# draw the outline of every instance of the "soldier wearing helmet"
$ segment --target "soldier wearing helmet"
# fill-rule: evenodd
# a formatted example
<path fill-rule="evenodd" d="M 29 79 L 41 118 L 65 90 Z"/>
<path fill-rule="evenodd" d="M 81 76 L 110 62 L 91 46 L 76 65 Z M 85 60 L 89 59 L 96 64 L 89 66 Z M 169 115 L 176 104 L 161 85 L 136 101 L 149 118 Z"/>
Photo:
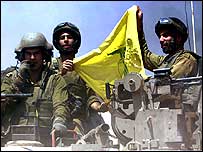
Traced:
<path fill-rule="evenodd" d="M 33 33 L 26 33 L 22 38 L 19 44 L 15 49 L 16 57 L 20 62 L 20 66 L 13 71 L 9 72 L 5 77 L 2 82 L 1 87 L 1 94 L 14 94 L 14 97 L 1 97 L 1 134 L 4 138 L 4 142 L 11 140 L 20 140 L 37 141 L 44 146 L 51 146 L 51 137 L 50 135 L 52 127 L 52 117 L 53 101 L 63 101 L 67 100 L 68 96 L 68 92 L 64 89 L 66 86 L 64 80 L 61 75 L 54 75 L 55 71 L 51 70 L 50 65 L 51 60 L 53 52 L 52 53 L 53 47 L 46 39 L 42 33 L 31 32 Z M 17 95 L 27 94 L 32 94 L 32 96 L 18 97 Z M 23 127 L 17 127 L 15 125 L 25 126 Z M 69 117 L 67 113 L 65 117 Z M 15 134 L 20 134 L 17 136 L 13 135 Z"/>
<path fill-rule="evenodd" d="M 60 54 L 64 54 L 63 53 L 67 54 L 69 48 L 70 50 L 71 48 L 74 53 L 75 54 L 77 53 L 79 48 L 81 44 L 81 35 L 79 30 L 78 27 L 77 27 L 73 24 L 69 22 L 65 22 L 63 23 L 62 23 L 58 25 L 54 28 L 53 35 L 53 44 L 58 51 L 59 49 Z M 75 41 L 71 44 L 72 46 L 67 49 L 67 48 L 63 46 L 60 44 L 59 43 L 59 39 L 63 38 L 65 36 L 61 33 L 65 33 L 66 32 L 70 33 L 67 35 L 71 35 L 74 40 Z"/>
<path fill-rule="evenodd" d="M 188 32 L 187 28 L 183 22 L 179 19 L 175 17 L 171 17 L 163 18 L 159 19 L 155 26 L 155 32 L 159 39 L 161 47 L 166 56 L 163 56 L 152 53 L 148 48 L 147 44 L 145 40 L 143 28 L 143 15 L 141 10 L 138 6 L 137 17 L 137 22 L 138 34 L 143 61 L 144 67 L 152 72 L 155 69 L 166 68 L 170 68 L 171 72 L 168 77 L 175 78 L 179 78 L 194 77 L 202 74 L 201 67 L 202 69 L 202 57 L 190 51 L 184 49 L 184 44 L 188 37 Z M 153 100 L 159 102 L 159 108 L 183 109 L 185 113 L 183 114 L 187 115 L 187 112 L 197 112 L 197 108 L 199 104 L 202 87 L 201 85 L 190 85 L 185 88 L 181 85 L 178 87 L 170 88 L 171 94 L 164 94 L 158 97 Z M 188 133 L 188 138 L 191 142 L 187 144 L 188 147 L 192 146 L 192 142 L 194 141 L 193 134 L 196 127 L 195 122 L 196 117 L 190 117 L 190 122 L 182 125 L 186 125 L 186 129 Z"/>
<path fill-rule="evenodd" d="M 175 17 L 162 18 L 156 23 L 155 28 L 155 32 L 157 35 L 159 39 L 161 47 L 164 53 L 168 55 L 165 56 L 157 55 L 148 50 L 148 48 L 147 44 L 145 40 L 143 28 L 143 18 L 141 9 L 139 8 L 137 14 L 138 12 L 138 32 L 140 44 L 140 46 L 142 53 L 144 65 L 145 68 L 151 71 L 155 69 L 162 68 L 171 68 L 171 76 L 175 78 L 188 77 L 195 76 L 199 73 L 201 76 L 201 71 L 198 71 L 198 62 L 201 57 L 194 53 L 190 51 L 184 50 L 184 44 L 186 41 L 188 37 L 188 32 L 187 28 L 183 22 L 179 19 Z"/>
<path fill-rule="evenodd" d="M 73 60 L 81 44 L 81 35 L 79 29 L 73 24 L 69 22 L 64 22 L 59 24 L 54 28 L 53 33 L 53 44 L 60 54 L 60 57 L 56 58 L 52 60 L 52 65 L 54 69 L 64 77 L 67 83 L 70 94 L 74 95 L 74 100 L 82 104 L 78 104 L 78 109 L 75 117 L 72 113 L 72 116 L 76 125 L 75 129 L 79 134 L 83 134 L 87 133 L 90 129 L 94 128 L 104 122 L 103 118 L 97 112 L 103 112 L 107 111 L 107 107 L 100 97 L 98 97 L 92 89 L 88 87 L 84 80 L 74 71 L 74 67 Z M 58 122 L 53 124 L 53 128 L 58 126 L 62 126 L 59 120 Z M 74 107 L 69 104 L 70 109 L 73 109 Z M 71 101 L 66 101 L 69 103 Z M 56 109 L 59 107 L 55 107 Z"/>
<path fill-rule="evenodd" d="M 52 53 L 53 47 L 50 43 L 48 43 L 46 39 L 42 33 L 26 33 L 22 38 L 19 45 L 15 48 L 16 58 L 17 59 L 20 61 L 22 61 L 24 57 L 24 51 L 26 48 L 30 48 L 39 47 L 44 48 L 43 50 L 44 58 L 46 62 L 50 62 L 51 60 L 52 55 L 53 57 L 53 51 Z"/>
<path fill-rule="evenodd" d="M 184 44 L 188 37 L 187 27 L 185 25 L 181 20 L 175 17 L 162 18 L 156 23 L 155 28 L 155 32 L 159 39 L 161 47 L 166 56 L 163 56 L 152 53 L 148 48 L 147 44 L 145 40 L 143 28 L 143 15 L 141 10 L 138 6 L 137 16 L 138 34 L 143 61 L 143 63 L 145 68 L 151 71 L 155 69 L 166 68 L 170 68 L 170 78 L 179 78 L 192 77 L 202 75 L 201 67 L 202 68 L 201 62 L 201 57 L 198 55 L 190 51 L 184 49 Z M 177 98 L 177 102 L 180 106 L 180 102 L 185 102 L 179 100 L 183 90 L 175 90 L 176 94 L 174 94 Z M 160 103 L 160 107 L 168 107 L 169 103 L 167 101 Z M 188 97 L 189 98 L 196 95 L 190 95 L 193 94 L 198 94 L 198 91 L 194 92 L 190 91 L 189 90 Z M 190 100 L 195 103 L 196 99 L 194 98 Z"/>

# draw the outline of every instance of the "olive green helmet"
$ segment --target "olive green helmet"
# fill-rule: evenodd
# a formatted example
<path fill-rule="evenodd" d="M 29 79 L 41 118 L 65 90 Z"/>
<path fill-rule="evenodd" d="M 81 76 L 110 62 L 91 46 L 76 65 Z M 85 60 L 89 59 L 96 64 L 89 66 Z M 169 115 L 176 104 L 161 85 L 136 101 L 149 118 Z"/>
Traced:
<path fill-rule="evenodd" d="M 45 49 L 43 49 L 44 58 L 47 62 L 51 61 L 51 57 L 53 56 L 53 51 L 52 53 L 53 47 L 53 45 L 49 43 L 48 42 L 43 34 L 38 32 L 30 32 L 32 33 L 28 33 L 24 34 L 21 40 L 19 45 L 15 48 L 15 53 L 17 54 L 15 58 L 19 60 L 20 61 L 22 61 L 24 57 L 24 53 L 23 53 L 25 48 L 41 47 Z"/>

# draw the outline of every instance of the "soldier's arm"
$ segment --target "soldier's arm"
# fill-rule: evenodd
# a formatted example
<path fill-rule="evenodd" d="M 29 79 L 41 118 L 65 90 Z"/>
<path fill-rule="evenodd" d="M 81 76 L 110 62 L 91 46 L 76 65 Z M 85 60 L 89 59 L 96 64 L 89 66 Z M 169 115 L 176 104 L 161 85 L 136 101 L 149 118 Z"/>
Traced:
<path fill-rule="evenodd" d="M 194 57 L 189 53 L 184 53 L 182 54 L 177 58 L 175 62 L 172 66 L 172 68 L 171 72 L 172 72 L 171 76 L 175 78 L 188 77 L 196 76 L 197 72 L 197 62 L 195 58 L 196 57 Z"/>
<path fill-rule="evenodd" d="M 165 57 L 157 55 L 153 53 L 149 50 L 146 42 L 145 37 L 143 26 L 143 13 L 139 6 L 138 7 L 136 14 L 137 12 L 137 26 L 138 36 L 140 47 L 141 50 L 143 63 L 145 68 L 151 71 L 153 71 L 153 69 L 157 69 L 159 66 L 159 64 L 163 59 Z"/>
<path fill-rule="evenodd" d="M 1 86 L 1 94 L 12 94 L 19 93 L 19 91 L 18 91 L 16 86 L 15 86 L 12 78 L 13 74 L 12 72 L 11 72 L 7 74 L 2 81 Z M 13 107 L 11 106 L 15 105 L 17 100 L 16 101 L 15 97 L 1 97 L 1 112 L 2 116 L 5 112 L 6 113 L 7 110 L 5 109 L 10 109 L 7 107 Z"/>
<path fill-rule="evenodd" d="M 65 80 L 62 76 L 57 74 L 58 75 L 52 75 L 50 78 L 49 82 L 52 83 L 54 82 L 55 83 L 51 86 L 54 91 L 53 92 L 52 98 L 53 102 L 53 115 L 56 119 L 56 117 L 61 117 L 62 119 L 66 121 L 66 120 L 71 118 L 70 114 L 70 110 L 69 110 L 67 105 L 66 104 L 66 103 L 68 99 L 68 93 L 67 86 Z"/>
<path fill-rule="evenodd" d="M 88 88 L 88 94 L 89 98 L 87 102 L 88 108 L 95 111 L 100 112 L 104 112 L 108 111 L 108 107 L 102 99 L 102 98 L 97 95 L 91 88 Z"/>
<path fill-rule="evenodd" d="M 12 73 L 8 73 L 4 78 L 1 85 L 1 93 L 8 94 L 9 93 L 13 93 L 17 92 L 17 89 L 14 85 L 14 83 L 12 79 L 12 75 L 14 75 Z"/>
<path fill-rule="evenodd" d="M 161 56 L 151 52 L 148 48 L 147 43 L 145 39 L 145 37 L 144 32 L 140 33 L 139 34 L 139 39 L 140 47 L 142 55 L 143 63 L 145 68 L 151 71 L 153 71 L 153 69 L 155 69 L 159 68 L 159 64 L 163 61 L 164 57 L 165 56 Z"/>

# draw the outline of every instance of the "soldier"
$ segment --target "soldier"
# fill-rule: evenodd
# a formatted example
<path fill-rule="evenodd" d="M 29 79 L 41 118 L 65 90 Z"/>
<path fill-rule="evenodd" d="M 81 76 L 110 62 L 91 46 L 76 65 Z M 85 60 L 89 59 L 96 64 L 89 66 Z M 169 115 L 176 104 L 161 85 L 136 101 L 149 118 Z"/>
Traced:
<path fill-rule="evenodd" d="M 151 52 L 148 48 L 147 44 L 145 40 L 143 28 L 143 14 L 140 8 L 138 7 L 137 15 L 138 33 L 140 45 L 141 50 L 143 59 L 144 67 L 149 70 L 152 71 L 155 69 L 164 68 L 170 68 L 171 72 L 170 77 L 177 78 L 190 77 L 200 75 L 202 75 L 202 64 L 201 66 L 202 58 L 198 55 L 196 54 L 191 51 L 184 50 L 184 44 L 186 41 L 188 37 L 188 33 L 187 28 L 183 22 L 177 18 L 174 17 L 162 18 L 156 23 L 155 27 L 155 31 L 160 41 L 161 47 L 164 53 L 168 55 L 164 56 L 157 55 Z M 181 92 L 178 93 L 181 94 Z"/>
<path fill-rule="evenodd" d="M 31 140 L 38 141 L 45 146 L 51 146 L 51 137 L 50 135 L 52 127 L 52 118 L 51 120 L 53 114 L 52 109 L 54 110 L 55 119 L 63 111 L 55 109 L 64 106 L 62 101 L 67 101 L 68 97 L 68 93 L 65 88 L 66 88 L 65 82 L 61 75 L 53 75 L 54 71 L 51 71 L 50 66 L 51 58 L 53 54 L 53 47 L 46 39 L 42 33 L 26 33 L 22 38 L 18 47 L 15 49 L 16 57 L 21 63 L 19 69 L 17 68 L 13 71 L 8 73 L 3 80 L 1 86 L 1 93 L 7 94 L 14 94 L 14 97 L 7 97 L 1 98 L 1 128 L 2 126 L 1 134 L 4 138 L 5 142 L 11 140 Z M 19 97 L 17 95 L 27 94 L 32 92 L 33 96 L 29 96 Z M 70 115 L 66 114 L 64 117 L 68 117 Z M 14 134 L 18 134 L 18 136 L 14 136 Z M 57 123 L 56 128 L 57 130 Z M 15 126 L 20 125 L 22 126 Z"/>
<path fill-rule="evenodd" d="M 155 28 L 155 32 L 159 39 L 162 50 L 167 55 L 165 56 L 156 55 L 149 50 L 147 44 L 145 40 L 143 28 L 143 15 L 141 10 L 138 6 L 137 16 L 138 34 L 140 45 L 144 66 L 147 70 L 153 71 L 154 69 L 165 68 L 171 68 L 170 78 L 182 78 L 200 76 L 202 75 L 202 57 L 191 51 L 184 50 L 184 44 L 188 37 L 188 30 L 184 23 L 180 19 L 173 17 L 162 18 L 156 23 Z M 171 89 L 171 94 L 168 99 L 166 95 L 162 95 L 157 99 L 160 103 L 159 107 L 162 108 L 166 107 L 169 108 L 180 108 L 184 109 L 185 114 L 192 112 L 196 112 L 199 111 L 201 115 L 201 110 L 197 111 L 201 104 L 200 98 L 202 90 L 202 85 L 191 85 L 186 88 L 180 86 L 176 88 L 175 87 Z M 195 122 L 197 118 L 193 117 L 189 113 L 187 117 L 190 117 L 190 122 L 188 121 L 187 127 L 188 137 L 191 138 L 193 133 L 196 128 Z M 191 146 L 192 140 L 188 142 L 188 146 Z"/>
<path fill-rule="evenodd" d="M 76 118 L 80 118 L 78 119 L 74 119 L 74 120 L 78 127 L 77 131 L 81 133 L 79 134 L 84 134 L 88 132 L 89 130 L 94 128 L 104 122 L 103 118 L 97 113 L 99 112 L 103 112 L 107 111 L 107 108 L 103 101 L 94 93 L 92 89 L 88 87 L 84 80 L 79 76 L 79 74 L 74 71 L 74 67 L 73 60 L 81 44 L 81 35 L 79 29 L 73 24 L 69 22 L 59 23 L 54 29 L 53 34 L 53 44 L 58 51 L 59 49 L 60 57 L 56 58 L 52 61 L 52 65 L 54 69 L 62 75 L 65 79 L 68 85 L 68 89 L 69 93 L 73 95 L 78 101 L 78 107 L 80 106 L 80 102 L 82 103 L 80 108 L 78 108 L 79 115 L 78 113 Z M 83 106 L 87 106 L 86 108 L 82 108 Z"/>
<path fill-rule="evenodd" d="M 148 48 L 147 44 L 145 40 L 143 28 L 143 16 L 142 12 L 140 8 L 138 8 L 138 32 L 140 44 L 140 46 L 142 53 L 144 65 L 145 68 L 151 71 L 155 69 L 162 68 L 171 68 L 171 76 L 175 78 L 188 77 L 195 76 L 198 74 L 198 65 L 201 61 L 200 60 L 198 64 L 198 61 L 201 57 L 194 53 L 190 51 L 184 50 L 184 44 L 186 41 L 188 37 L 188 33 L 187 28 L 183 22 L 177 18 L 173 17 L 163 18 L 160 19 L 155 26 L 155 31 L 160 41 L 161 47 L 164 53 L 168 55 L 164 56 L 157 55 L 148 50 Z M 201 75 L 201 71 L 199 71 L 200 73 L 199 74 Z"/>

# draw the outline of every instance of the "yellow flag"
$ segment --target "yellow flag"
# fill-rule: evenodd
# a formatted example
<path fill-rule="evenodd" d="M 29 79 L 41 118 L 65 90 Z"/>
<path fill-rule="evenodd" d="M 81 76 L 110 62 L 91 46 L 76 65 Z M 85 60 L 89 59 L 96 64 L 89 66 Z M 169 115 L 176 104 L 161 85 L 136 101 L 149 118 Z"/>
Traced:
<path fill-rule="evenodd" d="M 110 102 L 106 98 L 105 83 L 109 83 L 113 85 L 115 80 L 119 80 L 128 73 L 133 72 L 139 73 L 144 79 L 147 78 L 144 68 L 142 60 L 141 52 L 138 38 L 137 25 L 137 18 L 136 16 L 137 6 L 134 5 L 126 11 L 120 20 L 109 35 L 104 41 L 98 48 L 94 49 L 87 54 L 74 60 L 74 68 L 79 74 L 94 91 L 103 98 L 106 103 Z"/>

